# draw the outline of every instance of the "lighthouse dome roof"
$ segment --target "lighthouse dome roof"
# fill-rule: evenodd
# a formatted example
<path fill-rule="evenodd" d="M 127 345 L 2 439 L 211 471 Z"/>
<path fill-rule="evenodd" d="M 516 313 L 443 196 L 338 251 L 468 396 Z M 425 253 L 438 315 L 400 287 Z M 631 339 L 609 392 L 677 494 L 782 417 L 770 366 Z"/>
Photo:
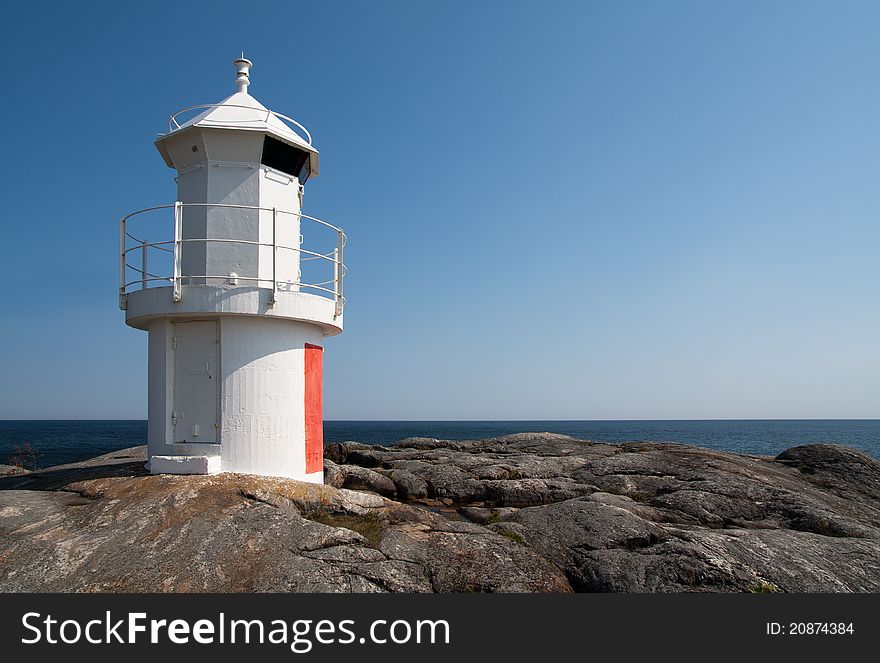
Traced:
<path fill-rule="evenodd" d="M 310 169 L 312 175 L 317 175 L 319 154 L 312 144 L 311 136 L 306 128 L 293 119 L 269 109 L 248 93 L 250 62 L 242 57 L 234 62 L 238 72 L 237 84 L 239 90 L 216 104 L 205 104 L 188 107 L 173 114 L 169 122 L 169 132 L 160 136 L 156 141 L 156 145 L 168 165 L 173 167 L 170 155 L 165 144 L 169 139 L 196 128 L 250 131 L 261 132 L 311 154 Z M 182 122 L 177 119 L 190 115 L 196 111 L 200 111 Z"/>
<path fill-rule="evenodd" d="M 215 104 L 208 105 L 204 111 L 173 129 L 172 133 L 193 126 L 203 127 L 265 131 L 285 141 L 311 152 L 318 152 L 311 144 L 310 135 L 305 138 L 296 132 L 282 120 L 280 116 L 266 107 L 247 92 L 237 92 Z"/>

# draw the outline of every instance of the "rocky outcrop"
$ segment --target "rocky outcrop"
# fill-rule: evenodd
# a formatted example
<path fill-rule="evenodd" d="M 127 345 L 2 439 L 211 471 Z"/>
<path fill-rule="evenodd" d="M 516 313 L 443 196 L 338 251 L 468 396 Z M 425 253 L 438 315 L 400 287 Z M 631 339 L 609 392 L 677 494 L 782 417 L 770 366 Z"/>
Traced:
<path fill-rule="evenodd" d="M 426 509 L 389 500 L 377 494 L 273 478 L 231 474 L 196 476 L 145 475 L 143 448 L 102 457 L 83 463 L 0 479 L 0 591 L 223 592 L 560 592 L 571 591 L 564 574 L 538 554 L 500 534 L 468 522 L 454 522 Z M 350 476 L 363 476 L 356 467 Z"/>
<path fill-rule="evenodd" d="M 0 464 L 0 477 L 6 476 L 26 474 L 29 472 L 28 470 L 19 466 L 15 465 L 10 465 Z"/>
<path fill-rule="evenodd" d="M 0 478 L 0 591 L 132 591 L 513 592 L 618 591 L 635 592 L 706 591 L 880 591 L 880 462 L 862 453 L 832 444 L 790 448 L 776 458 L 752 457 L 662 443 L 598 444 L 552 434 L 521 434 L 488 440 L 457 442 L 414 437 L 386 448 L 349 443 L 326 446 L 325 486 L 249 475 L 148 476 L 143 469 L 144 448 L 129 449 L 81 463 Z"/>
<path fill-rule="evenodd" d="M 786 450 L 775 459 L 716 452 L 689 446 L 659 443 L 597 444 L 553 434 L 521 434 L 489 440 L 458 442 L 413 438 L 389 447 L 359 448 L 341 456 L 341 462 L 362 464 L 393 479 L 395 472 L 405 471 L 426 483 L 425 498 L 410 500 L 441 511 L 454 508 L 457 514 L 503 535 L 536 552 L 564 572 L 574 591 L 668 592 L 673 591 L 880 591 L 880 462 L 864 453 L 835 445 L 808 445 Z"/>

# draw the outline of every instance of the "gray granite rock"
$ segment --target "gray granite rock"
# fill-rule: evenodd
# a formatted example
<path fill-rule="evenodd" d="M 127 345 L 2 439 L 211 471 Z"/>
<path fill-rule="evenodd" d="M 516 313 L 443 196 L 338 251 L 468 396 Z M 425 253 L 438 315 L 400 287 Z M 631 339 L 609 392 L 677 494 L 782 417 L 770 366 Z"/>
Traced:
<path fill-rule="evenodd" d="M 880 462 L 862 452 L 835 445 L 807 445 L 786 450 L 775 459 L 718 452 L 685 445 L 645 442 L 618 445 L 591 443 L 560 435 L 533 433 L 476 441 L 446 441 L 415 437 L 388 447 L 360 451 L 348 461 L 368 465 L 380 472 L 406 471 L 425 481 L 427 499 L 409 499 L 430 506 L 435 500 L 453 504 L 458 514 L 537 552 L 562 571 L 575 591 L 669 592 L 680 591 L 880 591 Z"/>
<path fill-rule="evenodd" d="M 4 476 L 8 476 L 26 474 L 30 471 L 17 465 L 10 465 L 0 464 L 0 477 Z"/>
<path fill-rule="evenodd" d="M 343 487 L 346 474 L 336 463 L 329 459 L 325 458 L 323 462 L 324 478 L 324 483 L 337 488 Z"/>
<path fill-rule="evenodd" d="M 144 447 L 123 450 L 83 462 L 0 478 L 0 591 L 90 591 L 553 592 L 582 591 L 637 592 L 721 591 L 858 592 L 880 590 L 880 462 L 864 453 L 830 444 L 789 448 L 775 459 L 717 452 L 690 446 L 644 442 L 619 445 L 593 443 L 555 434 L 527 433 L 486 440 L 456 442 L 414 437 L 386 448 L 350 443 L 328 445 L 324 486 L 250 475 L 150 476 L 143 470 Z"/>
<path fill-rule="evenodd" d="M 343 474 L 344 478 L 342 487 L 357 490 L 371 491 L 387 497 L 395 497 L 396 493 L 396 487 L 394 482 L 386 476 L 370 469 L 357 466 L 340 466 L 340 470 Z"/>
<path fill-rule="evenodd" d="M 395 469 L 391 470 L 380 470 L 384 475 L 391 479 L 395 486 L 399 498 L 405 500 L 411 500 L 425 498 L 427 497 L 427 483 L 421 478 L 415 474 L 404 469 Z"/>
<path fill-rule="evenodd" d="M 475 525 L 468 529 L 426 509 L 389 500 L 376 494 L 282 479 L 232 474 L 208 476 L 145 475 L 142 447 L 81 463 L 0 479 L 0 591 L 101 592 L 420 592 L 446 591 L 563 592 L 571 589 L 563 573 L 539 555 L 505 537 Z M 374 475 L 393 486 L 389 477 Z"/>

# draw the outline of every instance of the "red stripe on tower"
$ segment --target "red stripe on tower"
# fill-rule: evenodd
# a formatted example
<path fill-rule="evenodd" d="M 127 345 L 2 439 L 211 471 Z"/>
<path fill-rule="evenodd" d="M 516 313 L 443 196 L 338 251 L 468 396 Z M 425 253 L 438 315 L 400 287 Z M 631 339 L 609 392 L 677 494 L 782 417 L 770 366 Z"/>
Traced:
<path fill-rule="evenodd" d="M 305 394 L 304 398 L 305 426 L 306 473 L 322 471 L 323 467 L 323 424 L 322 401 L 322 365 L 323 347 L 316 345 L 305 343 Z"/>

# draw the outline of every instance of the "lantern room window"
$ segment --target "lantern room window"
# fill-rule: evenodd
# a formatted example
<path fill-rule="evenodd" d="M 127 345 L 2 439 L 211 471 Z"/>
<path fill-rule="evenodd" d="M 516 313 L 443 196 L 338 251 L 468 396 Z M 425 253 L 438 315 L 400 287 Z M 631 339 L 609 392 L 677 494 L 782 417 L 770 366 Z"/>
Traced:
<path fill-rule="evenodd" d="M 267 135 L 264 140 L 261 160 L 261 164 L 280 171 L 298 178 L 300 184 L 304 184 L 310 174 L 309 154 L 305 151 L 290 145 Z"/>

